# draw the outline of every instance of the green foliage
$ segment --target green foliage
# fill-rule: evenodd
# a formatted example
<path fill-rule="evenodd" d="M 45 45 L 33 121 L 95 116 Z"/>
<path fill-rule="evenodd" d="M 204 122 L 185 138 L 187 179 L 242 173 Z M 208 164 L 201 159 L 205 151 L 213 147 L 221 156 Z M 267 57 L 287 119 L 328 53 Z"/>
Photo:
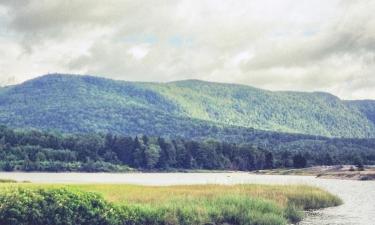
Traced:
<path fill-rule="evenodd" d="M 375 164 L 375 139 L 331 139 L 327 138 L 305 139 L 297 139 L 300 136 L 266 135 L 251 142 L 230 143 L 211 139 L 188 140 L 179 138 L 173 139 L 158 137 L 141 136 L 131 137 L 109 134 L 104 135 L 88 134 L 63 135 L 55 133 L 33 131 L 17 131 L 0 126 L 0 170 L 9 171 L 48 171 L 52 172 L 65 171 L 79 171 L 94 172 L 129 171 L 130 167 L 142 170 L 173 170 L 180 169 L 237 170 L 245 171 L 285 167 L 291 167 L 302 168 L 307 166 L 316 165 L 351 164 L 360 165 Z"/>
<path fill-rule="evenodd" d="M 108 203 L 102 198 L 96 194 L 85 192 L 62 189 L 35 189 L 18 188 L 10 190 L 2 190 L 0 197 L 0 224 L 7 225 L 88 225 L 106 225 L 119 224 L 119 217 L 115 207 Z"/>
<path fill-rule="evenodd" d="M 346 105 L 355 109 L 357 109 L 361 112 L 371 121 L 375 124 L 375 100 L 353 100 L 351 101 L 345 101 Z"/>
<path fill-rule="evenodd" d="M 107 185 L 105 190 L 101 185 L 82 186 L 76 185 L 66 185 L 44 186 L 33 184 L 2 184 L 0 191 L 0 224 L 5 225 L 127 225 L 196 225 L 213 224 L 222 225 L 226 224 L 239 225 L 276 225 L 289 224 L 289 222 L 298 222 L 303 216 L 302 209 L 320 208 L 338 205 L 338 198 L 316 188 L 290 186 L 289 188 L 299 188 L 298 191 L 289 192 L 288 187 L 276 186 L 263 186 L 265 197 L 254 197 L 259 191 L 259 187 L 255 186 L 181 186 L 160 188 L 153 192 L 154 187 Z M 125 195 L 136 188 L 137 193 L 129 198 L 146 198 L 139 202 L 130 199 L 123 201 L 108 202 L 100 195 L 93 192 L 87 192 L 92 188 L 115 194 Z M 287 201 L 286 205 L 277 201 L 285 197 Z M 151 189 L 145 197 L 142 193 L 147 189 Z M 156 202 L 146 200 L 150 198 L 156 197 Z M 118 188 L 123 189 L 125 192 L 117 192 Z M 181 188 L 187 192 L 181 194 Z M 276 191 L 280 196 L 275 196 Z"/>
<path fill-rule="evenodd" d="M 223 84 L 191 80 L 167 83 L 149 83 L 123 82 L 88 76 L 78 76 L 54 74 L 41 77 L 18 85 L 5 88 L 0 92 L 0 123 L 19 128 L 36 128 L 44 130 L 56 130 L 64 132 L 97 133 L 97 132 L 123 134 L 131 136 L 142 134 L 153 136 L 162 136 L 191 138 L 204 137 L 218 138 L 222 140 L 241 141 L 246 137 L 254 135 L 254 129 L 325 136 L 346 137 L 375 137 L 375 127 L 371 115 L 365 111 L 368 105 L 361 105 L 360 111 L 356 104 L 352 104 L 341 100 L 334 96 L 324 93 L 272 92 L 241 85 Z"/>
<path fill-rule="evenodd" d="M 355 155 L 353 158 L 354 164 L 357 168 L 359 171 L 363 171 L 364 170 L 364 166 L 362 160 L 362 159 L 359 155 Z"/>
<path fill-rule="evenodd" d="M 293 159 L 293 167 L 298 168 L 302 168 L 306 167 L 307 163 L 307 161 L 305 157 L 301 154 L 298 154 L 294 156 Z"/>
<path fill-rule="evenodd" d="M 287 215 L 289 219 L 292 223 L 296 223 L 300 221 L 303 216 L 303 213 L 295 205 L 290 203 L 291 204 L 288 204 L 285 210 L 285 214 Z"/>
<path fill-rule="evenodd" d="M 127 204 L 123 205 L 121 214 L 123 218 L 132 218 L 123 224 L 139 225 L 148 224 L 153 225 L 174 224 L 178 225 L 207 224 L 226 224 L 241 225 L 246 224 L 251 225 L 256 224 L 263 225 L 286 224 L 288 217 L 284 218 L 283 209 L 270 201 L 259 199 L 255 199 L 243 196 L 225 196 L 217 198 L 209 199 L 208 198 L 177 201 L 171 201 L 166 204 L 162 204 L 158 206 L 149 204 L 141 204 L 137 205 L 131 204 Z"/>
<path fill-rule="evenodd" d="M 16 181 L 11 179 L 0 179 L 0 183 L 16 183 Z"/>
<path fill-rule="evenodd" d="M 17 188 L 16 190 L 10 191 L 3 191 L 0 195 L 0 223 L 4 225 L 11 225 L 15 224 L 22 225 L 110 225 L 121 224 L 142 225 L 146 224 L 151 225 L 173 224 L 180 225 L 205 224 L 232 224 L 236 225 L 249 224 L 269 225 L 280 224 L 286 224 L 282 209 L 271 202 L 263 200 L 243 197 L 222 197 L 211 200 L 205 199 L 184 201 L 184 205 L 178 202 L 171 202 L 158 207 L 145 204 L 140 205 L 134 204 L 127 204 L 117 207 L 107 202 L 101 197 L 96 194 L 69 189 L 33 189 Z"/>
<path fill-rule="evenodd" d="M 326 136 L 347 137 L 374 137 L 374 124 L 370 122 L 367 118 L 354 107 L 349 107 L 337 97 L 327 93 L 313 92 L 315 93 L 293 92 L 273 92 L 242 85 L 214 83 L 195 80 L 188 80 L 169 83 L 163 85 L 159 84 L 146 84 L 146 86 L 151 88 L 179 105 L 185 115 L 194 118 L 219 123 L 244 127 L 249 127 L 257 129 Z"/>

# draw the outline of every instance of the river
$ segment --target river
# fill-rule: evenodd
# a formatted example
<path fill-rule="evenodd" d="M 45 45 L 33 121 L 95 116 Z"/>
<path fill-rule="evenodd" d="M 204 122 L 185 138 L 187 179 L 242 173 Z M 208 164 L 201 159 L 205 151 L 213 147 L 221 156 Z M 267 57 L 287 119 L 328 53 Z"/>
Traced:
<path fill-rule="evenodd" d="M 14 172 L 10 173 L 0 172 L 0 179 L 11 179 L 19 181 L 30 181 L 34 183 L 119 183 L 149 185 L 166 185 L 189 184 L 244 184 L 248 183 L 269 184 L 305 184 L 319 187 L 339 196 L 344 201 L 343 205 L 311 212 L 309 212 L 300 225 L 375 225 L 375 181 L 359 181 L 347 180 L 325 179 L 319 179 L 309 176 L 266 175 L 256 175 L 242 172 L 230 173 L 131 173 L 125 174 L 115 173 L 22 173 Z"/>

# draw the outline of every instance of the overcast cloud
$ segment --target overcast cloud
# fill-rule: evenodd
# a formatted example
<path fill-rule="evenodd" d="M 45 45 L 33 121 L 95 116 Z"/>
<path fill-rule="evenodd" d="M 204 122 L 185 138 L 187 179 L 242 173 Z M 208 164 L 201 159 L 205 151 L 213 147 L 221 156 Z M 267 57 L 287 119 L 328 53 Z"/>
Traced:
<path fill-rule="evenodd" d="M 43 74 L 55 72 L 98 75 L 122 80 L 157 81 L 167 81 L 193 78 L 221 82 L 241 83 L 272 90 L 326 91 L 345 99 L 354 99 L 375 98 L 375 1 L 369 0 L 273 0 L 250 1 L 246 0 L 161 0 L 155 1 L 131 0 L 110 0 L 106 1 L 94 0 L 40 0 L 36 1 L 18 0 L 0 0 L 0 84 L 14 84 Z"/>

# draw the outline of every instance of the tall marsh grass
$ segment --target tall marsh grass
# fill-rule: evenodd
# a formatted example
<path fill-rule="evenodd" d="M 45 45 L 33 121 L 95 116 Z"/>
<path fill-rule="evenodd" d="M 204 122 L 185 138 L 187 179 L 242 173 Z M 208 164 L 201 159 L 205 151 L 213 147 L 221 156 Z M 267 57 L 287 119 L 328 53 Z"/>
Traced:
<path fill-rule="evenodd" d="M 82 212 L 98 218 L 96 214 L 108 215 L 100 224 L 117 225 L 206 225 L 210 224 L 214 225 L 278 225 L 294 223 L 302 219 L 302 210 L 316 209 L 324 207 L 336 206 L 342 203 L 340 199 L 318 188 L 306 186 L 258 185 L 203 185 L 169 186 L 165 187 L 155 186 L 119 185 L 49 185 L 27 184 L 0 184 L 0 218 L 6 210 L 22 207 L 24 214 L 30 206 L 16 197 L 21 195 L 22 191 L 36 192 L 38 194 L 32 195 L 27 202 L 40 201 L 42 195 L 48 193 L 50 204 L 58 206 L 61 198 L 66 199 L 60 195 L 67 195 L 74 199 L 76 194 L 81 199 L 85 196 L 92 199 L 86 202 L 86 211 Z M 87 202 L 98 202 L 105 205 L 100 205 L 103 212 L 95 210 L 95 205 L 87 205 Z M 0 219 L 0 225 L 14 224 Z M 39 214 L 43 217 L 43 213 L 47 213 L 46 209 L 41 209 Z M 67 200 L 62 207 L 71 208 Z M 94 193 L 94 195 L 85 195 L 85 193 Z M 92 221 L 86 224 L 96 225 Z M 63 194 L 55 191 L 64 190 Z M 18 194 L 13 190 L 20 190 Z M 54 221 L 54 225 L 60 224 Z M 32 196 L 37 196 L 34 200 Z M 73 201 L 77 206 L 77 201 Z M 8 203 L 13 201 L 13 205 Z M 71 214 L 78 216 L 80 214 Z M 37 225 L 39 223 L 30 223 Z M 11 195 L 8 193 L 16 193 Z"/>

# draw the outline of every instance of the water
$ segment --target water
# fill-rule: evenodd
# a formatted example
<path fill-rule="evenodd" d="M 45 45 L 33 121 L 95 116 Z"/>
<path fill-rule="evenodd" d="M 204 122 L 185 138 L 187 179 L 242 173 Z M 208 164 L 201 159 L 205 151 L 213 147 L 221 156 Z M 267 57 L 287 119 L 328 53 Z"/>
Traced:
<path fill-rule="evenodd" d="M 243 184 L 247 183 L 270 184 L 305 184 L 319 187 L 339 196 L 345 202 L 341 206 L 310 212 L 300 225 L 375 225 L 375 181 L 359 181 L 326 179 L 318 179 L 308 176 L 261 175 L 257 175 L 246 173 L 144 173 L 122 174 L 98 173 L 0 173 L 0 179 L 11 179 L 19 181 L 29 181 L 37 183 L 120 183 L 150 185 L 165 185 L 188 184 Z"/>

